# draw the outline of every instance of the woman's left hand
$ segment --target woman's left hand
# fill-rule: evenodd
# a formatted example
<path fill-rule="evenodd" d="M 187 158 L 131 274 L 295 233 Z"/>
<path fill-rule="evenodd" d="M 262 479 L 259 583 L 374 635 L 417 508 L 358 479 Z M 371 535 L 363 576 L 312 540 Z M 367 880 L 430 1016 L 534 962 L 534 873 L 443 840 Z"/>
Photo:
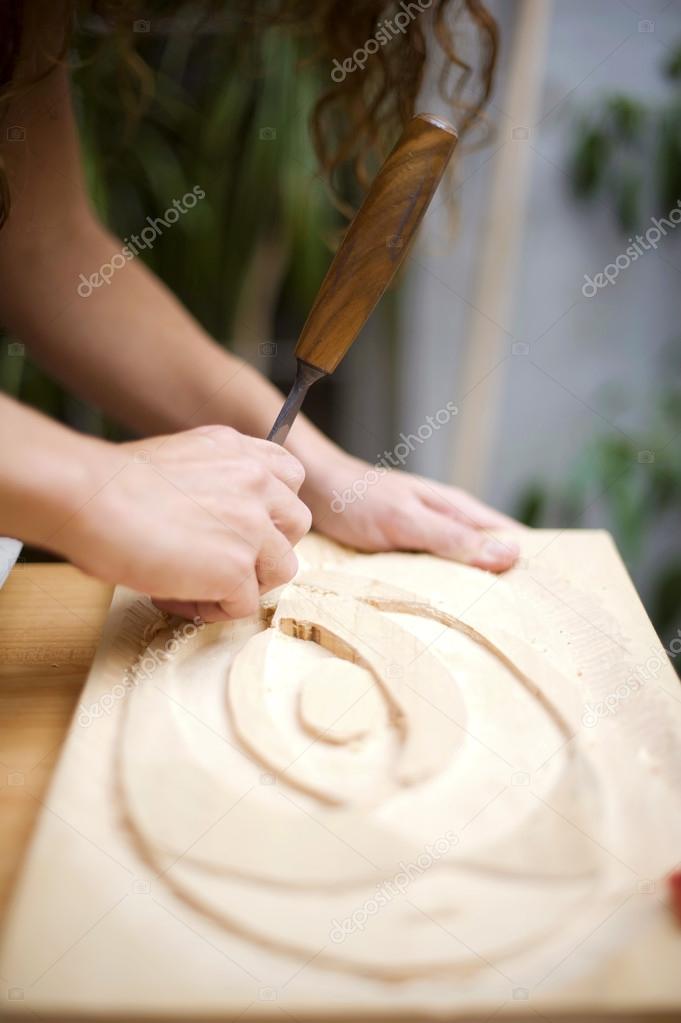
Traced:
<path fill-rule="evenodd" d="M 487 506 L 462 490 L 396 470 L 373 466 L 342 453 L 326 463 L 321 471 L 308 468 L 307 478 L 300 495 L 312 511 L 314 528 L 333 539 L 363 551 L 381 551 L 402 550 L 427 552 L 494 572 L 502 572 L 510 568 L 518 558 L 519 548 L 509 535 L 509 531 L 524 529 L 519 523 Z"/>

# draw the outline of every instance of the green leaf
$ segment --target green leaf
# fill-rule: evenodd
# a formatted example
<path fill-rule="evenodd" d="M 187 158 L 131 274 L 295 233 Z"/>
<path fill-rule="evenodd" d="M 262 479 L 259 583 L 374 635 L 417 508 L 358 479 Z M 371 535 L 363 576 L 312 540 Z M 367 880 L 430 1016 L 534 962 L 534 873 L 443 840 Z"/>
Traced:
<path fill-rule="evenodd" d="M 584 126 L 578 136 L 573 156 L 571 174 L 574 191 L 580 197 L 585 198 L 593 196 L 598 190 L 604 179 L 611 149 L 610 141 L 607 135 L 602 129 L 592 126 Z"/>
<path fill-rule="evenodd" d="M 681 562 L 676 561 L 664 569 L 656 581 L 653 591 L 652 604 L 652 611 L 658 631 L 662 633 L 674 627 L 678 628 L 681 621 Z"/>
<path fill-rule="evenodd" d="M 539 527 L 544 523 L 547 498 L 545 489 L 537 482 L 527 487 L 520 497 L 515 510 L 515 517 L 521 522 L 530 527 Z"/>
<path fill-rule="evenodd" d="M 642 179 L 636 169 L 631 166 L 622 171 L 616 186 L 615 197 L 617 218 L 622 229 L 627 233 L 633 232 L 641 222 L 641 203 Z"/>
<path fill-rule="evenodd" d="M 645 106 L 632 97 L 622 94 L 611 97 L 606 104 L 606 115 L 610 124 L 613 135 L 622 142 L 629 143 L 639 139 L 647 118 L 647 111 Z"/>
<path fill-rule="evenodd" d="M 681 79 L 681 43 L 677 43 L 668 57 L 664 61 L 662 66 L 664 74 L 669 78 L 673 80 Z"/>

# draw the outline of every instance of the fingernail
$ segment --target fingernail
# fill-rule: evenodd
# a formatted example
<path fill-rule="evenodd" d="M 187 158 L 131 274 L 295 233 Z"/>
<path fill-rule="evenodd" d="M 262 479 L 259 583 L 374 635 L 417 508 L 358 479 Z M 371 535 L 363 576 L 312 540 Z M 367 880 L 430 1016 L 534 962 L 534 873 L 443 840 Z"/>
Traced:
<path fill-rule="evenodd" d="M 479 553 L 478 560 L 485 566 L 495 566 L 501 563 L 510 564 L 515 561 L 519 553 L 519 549 L 518 545 L 512 542 L 503 542 L 496 540 L 489 540 L 484 545 Z"/>

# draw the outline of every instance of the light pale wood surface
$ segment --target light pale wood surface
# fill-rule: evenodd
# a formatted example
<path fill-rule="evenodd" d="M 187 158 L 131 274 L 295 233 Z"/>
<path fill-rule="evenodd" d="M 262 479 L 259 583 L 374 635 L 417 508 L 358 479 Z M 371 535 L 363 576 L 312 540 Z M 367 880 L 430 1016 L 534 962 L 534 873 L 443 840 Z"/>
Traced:
<path fill-rule="evenodd" d="M 26 849 L 71 718 L 95 652 L 111 596 L 111 588 L 66 564 L 18 564 L 0 593 L 0 913 L 2 917 L 18 866 Z"/>
<path fill-rule="evenodd" d="M 325 806 L 291 783 L 290 770 L 270 772 L 257 749 L 246 755 L 225 698 L 232 655 L 264 632 L 264 620 L 209 627 L 187 638 L 168 629 L 149 633 L 148 602 L 128 591 L 117 592 L 79 710 L 21 870 L 0 952 L 0 995 L 21 1002 L 21 1011 L 77 1019 L 98 1014 L 217 1019 L 364 1019 L 483 1018 L 678 1019 L 681 994 L 679 933 L 665 904 L 663 879 L 681 849 L 678 777 L 681 721 L 677 682 L 609 538 L 604 533 L 534 531 L 523 536 L 523 559 L 503 578 L 418 555 L 355 555 L 310 536 L 300 547 L 302 594 L 280 594 L 271 627 L 279 651 L 264 668 L 273 682 L 264 696 L 283 737 L 296 740 L 296 686 L 313 657 L 319 670 L 332 651 L 304 649 L 277 623 L 289 598 L 314 600 L 311 612 L 296 610 L 292 619 L 319 639 L 325 616 L 336 615 L 334 592 L 369 588 L 399 586 L 429 604 L 431 621 L 414 614 L 400 624 L 437 652 L 464 700 L 465 737 L 444 769 L 417 791 L 375 792 L 410 735 L 402 716 L 399 734 L 372 734 L 353 757 L 355 776 L 365 763 L 367 785 L 337 806 Z M 351 752 L 302 737 L 295 763 L 323 767 L 326 781 L 351 776 L 339 760 Z M 415 864 L 424 871 L 379 907 L 370 905 L 378 880 L 396 881 Z M 423 864 L 419 855 L 452 828 L 446 863 Z M 408 664 L 393 663 L 386 673 L 396 686 Z M 616 714 L 605 715 L 612 693 L 619 694 Z"/>

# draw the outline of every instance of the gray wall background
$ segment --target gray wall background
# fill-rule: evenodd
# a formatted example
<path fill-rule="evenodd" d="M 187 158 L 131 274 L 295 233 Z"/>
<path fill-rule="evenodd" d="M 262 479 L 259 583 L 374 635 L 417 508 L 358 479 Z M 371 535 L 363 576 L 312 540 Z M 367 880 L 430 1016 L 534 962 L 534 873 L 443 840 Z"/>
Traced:
<path fill-rule="evenodd" d="M 370 459 L 399 440 L 399 432 L 411 432 L 448 401 L 456 401 L 463 417 L 474 403 L 482 403 L 493 418 L 493 439 L 479 496 L 510 512 L 532 480 L 559 481 L 591 435 L 619 431 L 637 440 L 644 437 L 650 414 L 650 395 L 664 380 L 661 351 L 680 335 L 679 296 L 681 285 L 681 229 L 620 274 L 616 283 L 587 300 L 581 293 L 585 273 L 596 273 L 623 251 L 627 243 L 606 204 L 579 205 L 569 191 L 567 167 L 576 118 L 604 94 L 622 90 L 646 100 L 663 100 L 669 91 L 658 66 L 681 35 L 681 2 L 674 0 L 550 0 L 550 23 L 538 121 L 525 141 L 512 138 L 513 123 L 504 110 L 507 64 L 517 5 L 507 0 L 491 4 L 502 26 L 502 67 L 490 113 L 498 137 L 482 150 L 465 155 L 459 167 L 455 197 L 458 224 L 453 234 L 444 206 L 436 201 L 411 259 L 401 293 L 396 383 L 385 379 L 386 341 L 355 346 L 346 368 L 348 415 L 343 426 L 345 444 Z M 471 304 L 496 148 L 507 145 L 528 145 L 531 150 L 531 180 L 521 248 L 515 268 L 514 303 L 504 327 L 505 360 L 466 397 L 461 391 L 462 360 L 474 317 L 486 314 Z M 458 424 L 456 418 L 412 454 L 409 469 L 450 481 Z M 600 509 L 595 505 L 580 524 L 600 525 Z M 514 340 L 529 345 L 527 356 L 511 354 Z M 446 114 L 440 100 L 423 105 Z M 387 333 L 385 325 L 373 325 L 374 336 Z M 388 397 L 392 385 L 395 389 L 392 414 Z"/>

